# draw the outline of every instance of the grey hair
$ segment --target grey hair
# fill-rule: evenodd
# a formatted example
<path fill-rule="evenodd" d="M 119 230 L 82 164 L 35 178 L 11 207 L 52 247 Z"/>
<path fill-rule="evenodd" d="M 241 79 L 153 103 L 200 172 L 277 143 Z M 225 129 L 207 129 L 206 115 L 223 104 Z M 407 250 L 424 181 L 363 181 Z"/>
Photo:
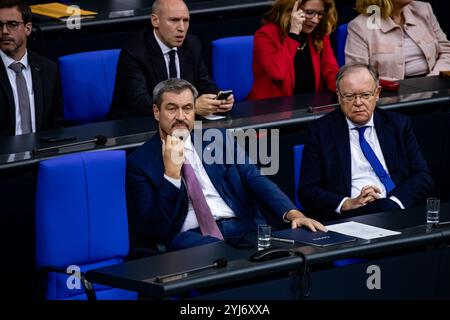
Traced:
<path fill-rule="evenodd" d="M 198 92 L 196 88 L 189 82 L 183 79 L 172 78 L 162 81 L 156 85 L 153 91 L 153 101 L 159 109 L 162 104 L 163 100 L 163 93 L 168 92 L 180 93 L 188 89 L 190 90 L 195 100 L 198 96 Z"/>
<path fill-rule="evenodd" d="M 340 82 L 345 75 L 350 72 L 356 69 L 364 69 L 368 70 L 368 71 L 374 80 L 378 88 L 379 84 L 379 76 L 377 70 L 372 67 L 372 66 L 362 63 L 350 63 L 352 64 L 347 64 L 340 68 L 340 69 L 337 74 L 336 79 L 336 87 L 339 91 L 340 87 L 339 86 Z"/>

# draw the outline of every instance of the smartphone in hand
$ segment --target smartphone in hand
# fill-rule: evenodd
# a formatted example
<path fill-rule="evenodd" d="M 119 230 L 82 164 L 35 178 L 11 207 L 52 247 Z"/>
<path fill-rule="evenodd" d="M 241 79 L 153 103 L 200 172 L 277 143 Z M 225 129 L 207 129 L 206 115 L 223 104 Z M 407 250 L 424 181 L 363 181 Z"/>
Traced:
<path fill-rule="evenodd" d="M 227 90 L 223 91 L 219 91 L 219 92 L 216 97 L 215 100 L 225 100 L 234 92 L 231 90 Z"/>

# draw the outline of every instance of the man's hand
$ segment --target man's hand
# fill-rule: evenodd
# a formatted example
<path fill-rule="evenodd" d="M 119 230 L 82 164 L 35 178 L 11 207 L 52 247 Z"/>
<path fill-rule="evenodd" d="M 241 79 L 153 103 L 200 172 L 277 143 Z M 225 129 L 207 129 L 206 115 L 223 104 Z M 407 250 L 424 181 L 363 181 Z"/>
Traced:
<path fill-rule="evenodd" d="M 227 112 L 231 110 L 233 106 L 234 102 L 234 97 L 232 94 L 225 100 L 219 100 L 221 103 L 218 108 L 217 112 Z"/>
<path fill-rule="evenodd" d="M 359 208 L 360 207 L 367 204 L 380 198 L 381 191 L 378 187 L 370 185 L 367 185 L 362 188 L 359 196 L 355 198 L 350 198 L 344 201 L 344 202 L 341 208 L 341 212 L 347 211 Z"/>
<path fill-rule="evenodd" d="M 295 2 L 291 15 L 290 27 L 290 31 L 288 32 L 293 33 L 299 35 L 302 30 L 302 27 L 305 20 L 305 15 L 302 9 L 300 9 L 300 6 L 302 2 L 303 1 L 299 0 Z"/>
<path fill-rule="evenodd" d="M 286 214 L 285 218 L 291 222 L 291 225 L 292 229 L 299 228 L 303 226 L 308 227 L 311 231 L 316 232 L 317 230 L 326 232 L 327 230 L 321 223 L 313 219 L 308 218 L 301 213 L 300 211 L 296 210 L 291 210 Z"/>
<path fill-rule="evenodd" d="M 210 115 L 215 113 L 218 112 L 219 108 L 221 105 L 221 100 L 217 100 L 215 99 L 216 95 L 212 94 L 203 94 L 197 98 L 195 104 L 195 108 L 196 114 L 200 115 L 201 116 Z"/>
<path fill-rule="evenodd" d="M 176 179 L 180 179 L 181 175 L 181 168 L 184 162 L 184 144 L 183 140 L 173 136 L 167 135 L 166 141 L 163 141 L 162 149 L 163 155 L 163 161 L 165 170 L 164 174 L 171 178 Z"/>

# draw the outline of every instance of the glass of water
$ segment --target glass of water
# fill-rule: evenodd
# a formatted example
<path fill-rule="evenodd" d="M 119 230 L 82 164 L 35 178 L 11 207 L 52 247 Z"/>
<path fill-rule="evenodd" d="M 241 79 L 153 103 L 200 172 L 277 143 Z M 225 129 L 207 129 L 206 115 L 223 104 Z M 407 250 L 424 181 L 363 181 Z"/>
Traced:
<path fill-rule="evenodd" d="M 258 246 L 258 250 L 262 250 L 266 248 L 270 247 L 271 237 L 271 226 L 266 224 L 259 224 L 258 227 L 257 232 L 258 242 L 257 240 Z"/>
<path fill-rule="evenodd" d="M 440 204 L 440 200 L 436 198 L 428 198 L 427 201 L 427 224 L 430 224 L 435 225 L 439 224 L 439 216 Z"/>

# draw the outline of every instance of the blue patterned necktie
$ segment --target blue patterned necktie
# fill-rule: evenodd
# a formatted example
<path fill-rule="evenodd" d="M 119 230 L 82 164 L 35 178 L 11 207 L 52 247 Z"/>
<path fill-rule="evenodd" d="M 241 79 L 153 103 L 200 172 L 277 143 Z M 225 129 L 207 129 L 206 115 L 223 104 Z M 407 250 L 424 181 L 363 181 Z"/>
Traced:
<path fill-rule="evenodd" d="M 376 174 L 386 188 L 386 193 L 389 194 L 395 187 L 394 183 L 389 175 L 383 167 L 380 161 L 371 147 L 365 138 L 364 135 L 365 130 L 369 127 L 365 126 L 357 128 L 359 135 L 359 141 L 361 149 L 365 157 L 368 161 Z"/>
<path fill-rule="evenodd" d="M 199 182 L 196 176 L 192 166 L 185 158 L 185 162 L 182 167 L 182 171 L 186 184 L 188 193 L 190 197 L 192 205 L 196 215 L 202 235 L 208 235 L 223 240 L 223 236 L 214 218 L 203 193 Z"/>

